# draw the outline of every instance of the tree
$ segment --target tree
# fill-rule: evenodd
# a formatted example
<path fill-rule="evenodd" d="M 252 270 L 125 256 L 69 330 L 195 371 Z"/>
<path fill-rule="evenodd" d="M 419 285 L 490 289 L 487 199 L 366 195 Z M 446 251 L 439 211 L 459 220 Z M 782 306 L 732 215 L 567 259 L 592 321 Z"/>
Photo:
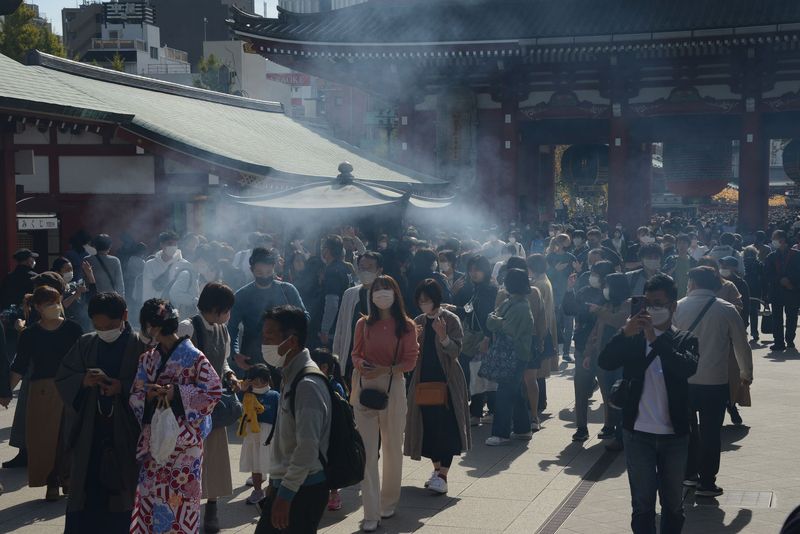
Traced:
<path fill-rule="evenodd" d="M 125 59 L 121 56 L 119 52 L 116 52 L 112 58 L 110 68 L 116 71 L 123 72 L 125 71 Z"/>
<path fill-rule="evenodd" d="M 29 51 L 37 49 L 43 52 L 61 57 L 65 57 L 65 50 L 58 36 L 54 35 L 47 26 L 39 24 L 35 21 L 36 15 L 34 9 L 24 3 L 12 14 L 5 16 L 4 20 L 0 26 L 0 53 L 23 63 Z"/>
<path fill-rule="evenodd" d="M 198 63 L 199 77 L 195 79 L 194 83 L 195 87 L 225 93 L 231 93 L 231 72 L 229 68 L 223 64 L 212 54 L 207 57 L 202 57 Z"/>

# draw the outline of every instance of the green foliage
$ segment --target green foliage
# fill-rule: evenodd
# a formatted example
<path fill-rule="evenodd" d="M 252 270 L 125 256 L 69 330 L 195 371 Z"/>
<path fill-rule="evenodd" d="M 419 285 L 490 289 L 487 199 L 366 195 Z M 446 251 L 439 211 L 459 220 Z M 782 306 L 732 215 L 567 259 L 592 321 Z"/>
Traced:
<path fill-rule="evenodd" d="M 36 49 L 46 53 L 61 57 L 65 57 L 65 50 L 59 37 L 53 34 L 48 28 L 38 24 L 34 21 L 35 17 L 35 12 L 29 5 L 23 4 L 12 14 L 5 16 L 4 22 L 0 26 L 0 53 L 23 63 L 29 51 Z"/>
<path fill-rule="evenodd" d="M 125 72 L 125 62 L 123 58 L 119 52 L 116 52 L 111 61 L 111 69 L 121 72 Z"/>
<path fill-rule="evenodd" d="M 231 81 L 230 70 L 212 54 L 207 57 L 201 58 L 198 64 L 199 77 L 194 80 L 195 87 L 225 93 L 231 93 Z"/>

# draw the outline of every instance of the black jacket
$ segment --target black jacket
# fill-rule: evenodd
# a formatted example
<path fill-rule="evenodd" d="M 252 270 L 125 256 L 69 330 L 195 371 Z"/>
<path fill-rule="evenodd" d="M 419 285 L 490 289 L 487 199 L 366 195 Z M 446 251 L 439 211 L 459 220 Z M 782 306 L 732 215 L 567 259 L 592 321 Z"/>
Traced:
<path fill-rule="evenodd" d="M 576 350 L 581 351 L 585 348 L 588 339 L 596 323 L 596 316 L 589 311 L 589 303 L 601 305 L 606 302 L 604 298 L 602 289 L 594 288 L 588 285 L 578 290 L 568 290 L 565 295 L 562 304 L 564 314 L 576 318 L 573 338 L 575 342 Z"/>
<path fill-rule="evenodd" d="M 696 373 L 699 352 L 697 339 L 686 331 L 667 331 L 656 339 L 651 349 L 656 351 L 661 361 L 667 391 L 670 419 L 676 436 L 689 434 L 689 425 L 688 378 Z M 638 408 L 643 390 L 646 358 L 646 341 L 643 335 L 627 337 L 621 331 L 608 344 L 600 354 L 598 363 L 601 368 L 607 370 L 623 369 L 623 378 L 630 380 L 629 396 L 623 410 L 623 427 L 632 432 L 638 415 Z"/>
<path fill-rule="evenodd" d="M 13 305 L 21 306 L 25 295 L 33 292 L 34 286 L 32 279 L 37 273 L 33 271 L 28 267 L 24 265 L 19 265 L 10 273 L 5 278 L 0 285 L 0 310 L 6 309 Z"/>
<path fill-rule="evenodd" d="M 800 252 L 791 249 L 785 252 L 778 250 L 769 254 L 764 263 L 764 279 L 768 296 L 770 302 L 793 305 L 800 304 Z M 780 283 L 780 279 L 787 277 L 793 286 L 791 290 L 784 288 Z"/>

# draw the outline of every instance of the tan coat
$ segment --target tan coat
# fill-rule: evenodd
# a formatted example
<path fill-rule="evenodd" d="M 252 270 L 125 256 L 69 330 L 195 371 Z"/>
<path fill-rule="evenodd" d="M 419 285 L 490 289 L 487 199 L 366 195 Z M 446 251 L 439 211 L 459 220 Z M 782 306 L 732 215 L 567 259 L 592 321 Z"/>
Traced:
<path fill-rule="evenodd" d="M 729 392 L 731 403 L 735 403 L 739 399 L 741 382 L 740 373 L 740 369 L 733 350 L 729 354 L 728 364 L 729 388 Z M 740 313 L 743 307 L 742 296 L 734 283 L 729 280 L 723 280 L 723 286 L 717 293 L 717 297 L 734 305 Z"/>
<path fill-rule="evenodd" d="M 437 342 L 436 347 L 439 360 L 447 380 L 448 388 L 460 433 L 460 437 L 463 451 L 469 450 L 471 446 L 471 438 L 470 419 L 468 403 L 469 397 L 464 373 L 458 361 L 463 337 L 463 331 L 459 319 L 454 313 L 441 309 L 441 316 L 445 318 L 447 335 L 450 339 L 450 343 L 446 347 Z M 404 454 L 415 460 L 421 459 L 423 435 L 423 428 L 421 411 L 415 402 L 415 389 L 420 380 L 421 358 L 420 354 L 408 390 L 408 405 L 404 447 Z M 424 346 L 424 332 L 425 316 L 421 315 L 415 319 L 418 329 L 418 337 L 420 352 Z"/>

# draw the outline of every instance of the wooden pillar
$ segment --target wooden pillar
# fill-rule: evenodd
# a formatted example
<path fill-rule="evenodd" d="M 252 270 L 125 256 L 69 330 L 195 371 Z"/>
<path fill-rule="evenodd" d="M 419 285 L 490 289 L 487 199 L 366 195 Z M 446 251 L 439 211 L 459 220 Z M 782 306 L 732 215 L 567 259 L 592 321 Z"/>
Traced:
<path fill-rule="evenodd" d="M 555 154 L 552 146 L 547 145 L 543 145 L 538 147 L 538 179 L 537 186 L 538 194 L 537 198 L 538 216 L 539 223 L 549 222 L 553 221 L 555 217 L 555 169 L 554 160 Z"/>
<path fill-rule="evenodd" d="M 399 104 L 397 108 L 398 118 L 398 141 L 399 145 L 397 151 L 398 155 L 396 159 L 401 164 L 407 167 L 414 168 L 414 156 L 412 148 L 413 133 L 413 129 L 415 125 L 414 109 L 414 105 L 413 101 L 404 101 Z"/>
<path fill-rule="evenodd" d="M 608 194 L 608 208 L 607 219 L 612 228 L 618 223 L 626 224 L 624 217 L 625 210 L 629 207 L 627 176 L 628 172 L 628 138 L 626 124 L 620 113 L 614 113 L 610 120 L 609 147 L 609 171 Z"/>
<path fill-rule="evenodd" d="M 508 97 L 501 102 L 502 126 L 501 130 L 502 134 L 500 142 L 500 162 L 497 205 L 500 210 L 499 216 L 503 222 L 516 221 L 519 215 L 519 196 L 521 188 L 519 181 L 519 161 L 518 98 Z"/>
<path fill-rule="evenodd" d="M 629 206 L 624 210 L 623 225 L 627 228 L 632 229 L 646 224 L 650 221 L 652 202 L 652 143 L 631 143 L 628 152 L 628 172 L 627 176 L 630 194 Z"/>
<path fill-rule="evenodd" d="M 751 232 L 766 229 L 768 224 L 769 178 L 768 146 L 769 140 L 763 133 L 762 115 L 758 107 L 758 100 L 754 98 L 747 98 L 745 104 L 745 112 L 742 117 L 742 128 L 740 141 L 739 176 L 739 199 L 738 204 L 739 232 Z"/>
<path fill-rule="evenodd" d="M 13 144 L 13 134 L 9 131 L 3 131 L 0 124 L 0 174 L 0 271 L 4 274 L 12 268 L 12 257 L 17 248 L 17 228 L 16 189 L 15 166 Z"/>

